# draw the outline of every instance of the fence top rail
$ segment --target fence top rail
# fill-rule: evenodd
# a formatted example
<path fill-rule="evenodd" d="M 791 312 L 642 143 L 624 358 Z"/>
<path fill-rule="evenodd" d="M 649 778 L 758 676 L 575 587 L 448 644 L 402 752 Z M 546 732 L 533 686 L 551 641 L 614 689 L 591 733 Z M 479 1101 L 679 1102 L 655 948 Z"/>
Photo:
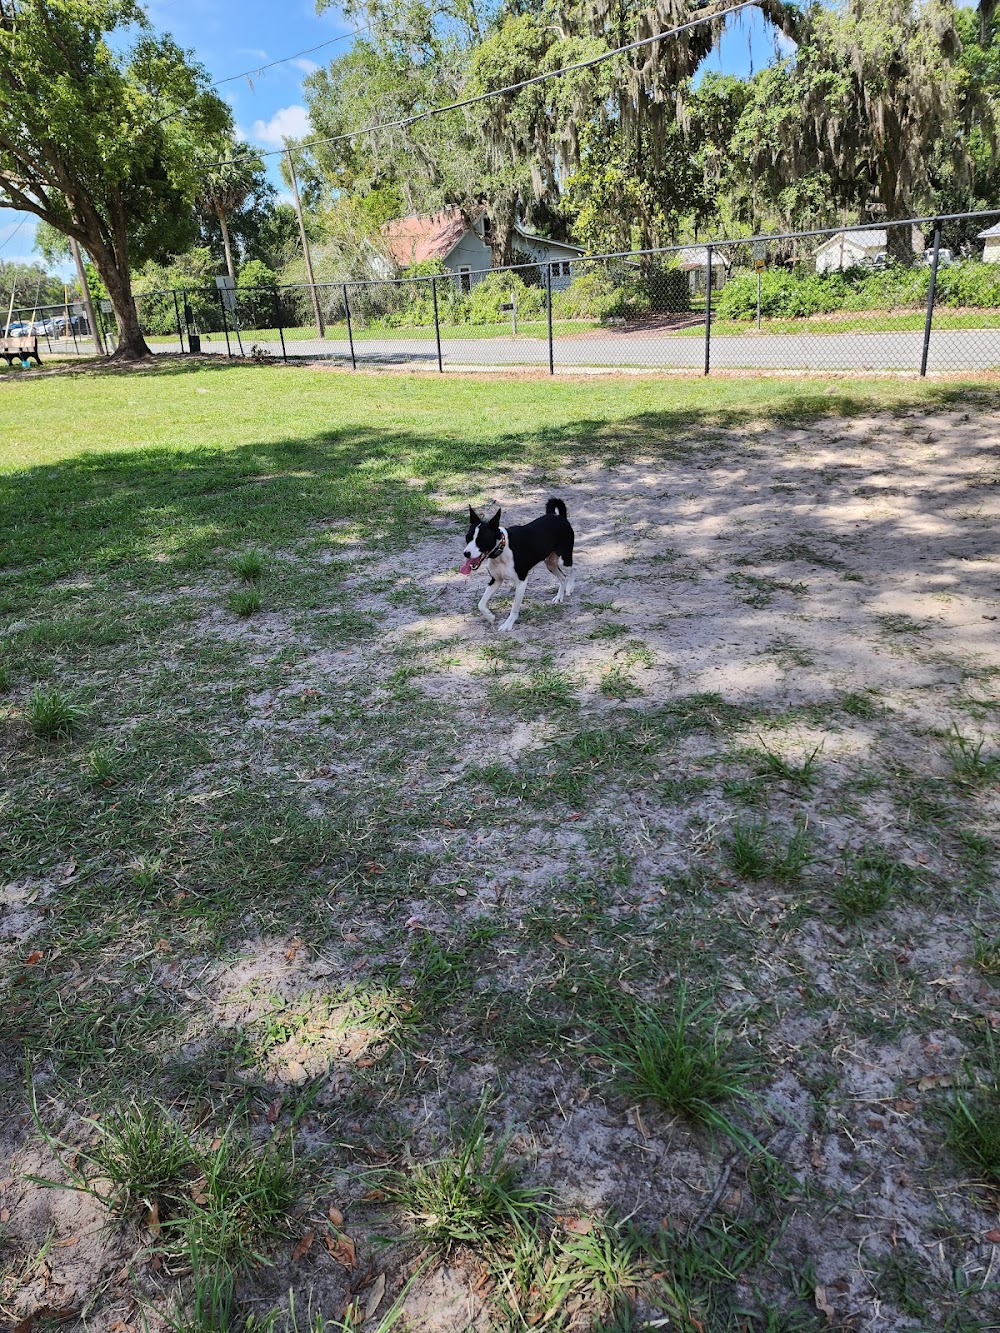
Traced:
<path fill-rule="evenodd" d="M 782 233 L 764 233 L 743 237 L 690 241 L 676 245 L 582 257 L 574 261 L 626 258 L 691 250 L 792 240 L 854 232 L 865 232 L 907 226 L 929 226 L 948 221 L 959 221 L 1000 216 L 1000 207 L 993 209 L 959 213 L 939 214 L 903 219 L 875 221 Z"/>
<path fill-rule="evenodd" d="M 634 260 L 646 257 L 667 256 L 698 250 L 713 250 L 744 245 L 765 244 L 909 226 L 934 226 L 951 221 L 967 221 L 1000 217 L 999 208 L 834 226 L 807 230 L 692 241 L 666 246 L 550 260 L 546 259 L 488 268 L 467 269 L 462 272 L 329 280 L 313 283 L 286 283 L 271 287 L 236 288 L 235 297 L 264 294 L 274 296 L 283 292 L 314 289 L 343 290 L 425 283 L 432 279 L 439 279 L 454 284 L 466 279 L 481 278 L 491 274 L 513 274 L 534 270 L 550 270 L 552 263 L 594 264 L 610 260 Z M 184 288 L 156 289 L 135 294 L 135 300 L 179 294 L 186 298 L 191 292 L 202 293 L 212 288 Z M 64 304 L 36 308 L 63 310 Z"/>

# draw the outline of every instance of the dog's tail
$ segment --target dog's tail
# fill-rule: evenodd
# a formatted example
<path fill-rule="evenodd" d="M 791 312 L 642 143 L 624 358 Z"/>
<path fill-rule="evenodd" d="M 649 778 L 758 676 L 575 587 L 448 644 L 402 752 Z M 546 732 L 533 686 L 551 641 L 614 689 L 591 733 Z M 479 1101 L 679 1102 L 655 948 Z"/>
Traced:
<path fill-rule="evenodd" d="M 565 502 L 561 499 L 552 497 L 548 500 L 546 506 L 546 515 L 556 515 L 564 519 L 568 518 L 567 508 Z"/>

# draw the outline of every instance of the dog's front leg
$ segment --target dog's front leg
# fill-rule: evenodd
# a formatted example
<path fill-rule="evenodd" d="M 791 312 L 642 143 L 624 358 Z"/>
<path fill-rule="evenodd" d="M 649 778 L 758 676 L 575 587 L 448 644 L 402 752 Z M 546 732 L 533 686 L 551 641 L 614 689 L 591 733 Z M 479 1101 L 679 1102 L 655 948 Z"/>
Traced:
<path fill-rule="evenodd" d="M 491 576 L 489 584 L 485 590 L 483 595 L 478 604 L 479 609 L 486 619 L 491 623 L 495 623 L 496 616 L 489 609 L 489 603 L 492 598 L 500 588 L 501 584 Z"/>
<path fill-rule="evenodd" d="M 518 618 L 519 612 L 526 588 L 526 580 L 517 580 L 512 608 L 507 618 L 499 627 L 501 631 L 510 631 L 515 624 Z"/>

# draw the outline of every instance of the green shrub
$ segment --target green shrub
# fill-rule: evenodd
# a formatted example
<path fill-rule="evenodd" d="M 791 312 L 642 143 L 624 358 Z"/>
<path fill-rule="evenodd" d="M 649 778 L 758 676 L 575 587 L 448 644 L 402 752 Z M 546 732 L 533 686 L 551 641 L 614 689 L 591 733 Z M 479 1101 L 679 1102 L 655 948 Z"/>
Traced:
<path fill-rule="evenodd" d="M 574 278 L 566 289 L 553 292 L 553 310 L 557 317 L 572 319 L 577 318 L 602 319 L 615 312 L 620 301 L 620 294 L 607 270 L 596 265 L 587 267 Z"/>
<path fill-rule="evenodd" d="M 893 264 L 876 271 L 861 267 L 822 274 L 769 270 L 761 275 L 761 313 L 766 318 L 797 318 L 836 311 L 923 309 L 929 292 L 930 268 L 922 264 L 907 267 Z M 939 268 L 936 294 L 939 305 L 994 309 L 1000 305 L 1000 266 L 970 261 Z M 738 272 L 720 293 L 716 308 L 719 319 L 748 320 L 756 318 L 757 280 L 754 273 Z"/>
<path fill-rule="evenodd" d="M 1000 265 L 970 261 L 960 264 L 952 265 L 939 269 L 937 284 L 937 299 L 947 305 L 987 308 L 1000 306 Z"/>
<path fill-rule="evenodd" d="M 277 277 L 273 270 L 262 261 L 257 258 L 249 261 L 241 267 L 237 280 L 237 286 L 241 291 L 274 290 L 277 285 Z"/>
<path fill-rule="evenodd" d="M 514 298 L 519 318 L 525 320 L 536 319 L 542 315 L 546 307 L 546 292 L 540 287 L 530 287 L 515 273 L 498 271 L 489 273 L 472 287 L 469 297 L 469 322 L 473 324 L 490 324 L 506 322 L 510 317 L 509 313 L 500 307 Z"/>

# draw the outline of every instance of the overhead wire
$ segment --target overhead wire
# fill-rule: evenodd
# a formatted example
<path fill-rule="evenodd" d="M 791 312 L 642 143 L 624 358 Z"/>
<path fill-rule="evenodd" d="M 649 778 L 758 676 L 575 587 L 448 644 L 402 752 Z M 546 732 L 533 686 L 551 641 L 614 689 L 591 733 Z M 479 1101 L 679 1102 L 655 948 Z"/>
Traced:
<path fill-rule="evenodd" d="M 13 238 L 24 224 L 29 220 L 30 214 L 26 214 L 16 226 L 12 230 L 0 245 L 1 252 Z"/>
<path fill-rule="evenodd" d="M 758 5 L 760 0 L 742 0 L 738 5 L 712 12 L 677 26 L 574 63 L 536 75 L 524 80 L 392 121 L 378 122 L 342 134 L 311 139 L 292 145 L 298 150 L 340 142 L 382 131 L 407 127 L 443 114 L 477 104 L 495 97 L 511 94 L 554 78 L 588 68 L 698 27 Z M 253 151 L 204 165 L 206 170 L 238 162 L 247 157 L 266 157 L 282 155 L 291 150 L 289 145 L 278 149 Z"/>
<path fill-rule="evenodd" d="M 227 83 L 252 78 L 278 66 L 314 53 L 329 46 L 354 38 L 369 30 L 374 25 L 368 24 L 356 30 L 339 35 L 303 50 L 230 76 L 226 76 L 208 84 L 207 88 L 217 88 Z M 197 99 L 170 110 L 151 124 L 159 125 L 188 109 Z"/>

